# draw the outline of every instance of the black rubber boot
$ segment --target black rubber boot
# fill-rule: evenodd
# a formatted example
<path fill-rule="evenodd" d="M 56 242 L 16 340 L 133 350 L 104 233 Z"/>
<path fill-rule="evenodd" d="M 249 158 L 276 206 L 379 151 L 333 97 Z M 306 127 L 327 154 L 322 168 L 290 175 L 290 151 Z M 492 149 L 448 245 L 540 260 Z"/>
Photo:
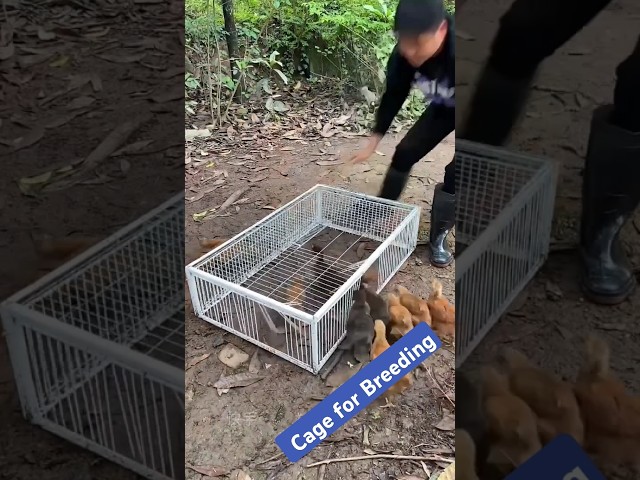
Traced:
<path fill-rule="evenodd" d="M 432 205 L 431 215 L 429 244 L 430 250 L 430 260 L 432 265 L 436 267 L 443 268 L 449 266 L 453 261 L 453 253 L 448 249 L 447 236 L 455 224 L 455 196 L 445 192 L 442 190 L 443 184 L 438 184 L 435 188 Z"/>
<path fill-rule="evenodd" d="M 409 178 L 409 172 L 401 172 L 392 167 L 390 167 L 387 172 L 380 192 L 378 196 L 381 198 L 389 200 L 397 200 L 400 196 L 405 188 Z"/>
<path fill-rule="evenodd" d="M 497 146 L 503 145 L 507 140 L 528 98 L 534 75 L 521 79 L 511 78 L 499 72 L 487 64 L 483 70 L 468 108 L 470 113 L 459 130 L 459 138 L 479 143 Z"/>
<path fill-rule="evenodd" d="M 581 252 L 583 264 L 583 274 L 582 285 L 585 295 L 590 301 L 601 304 L 612 305 L 620 303 L 633 293 L 636 285 L 636 280 L 619 240 L 620 231 L 640 202 L 640 133 L 632 133 L 609 123 L 613 109 L 610 105 L 597 108 L 593 115 L 583 182 L 583 191 L 581 229 Z"/>

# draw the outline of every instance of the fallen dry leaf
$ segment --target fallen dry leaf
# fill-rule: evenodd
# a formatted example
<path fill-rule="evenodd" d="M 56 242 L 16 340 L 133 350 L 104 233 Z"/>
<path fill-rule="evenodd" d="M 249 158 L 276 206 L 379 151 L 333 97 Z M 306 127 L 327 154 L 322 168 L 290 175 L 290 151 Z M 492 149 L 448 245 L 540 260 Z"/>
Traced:
<path fill-rule="evenodd" d="M 230 196 L 227 199 L 219 208 L 218 212 L 220 213 L 230 206 L 240 198 L 242 194 L 248 190 L 248 188 L 243 188 L 236 191 Z"/>
<path fill-rule="evenodd" d="M 91 151 L 87 157 L 77 164 L 78 166 L 69 173 L 63 176 L 67 178 L 54 178 L 48 184 L 43 187 L 43 191 L 57 191 L 65 189 L 83 181 L 82 177 L 86 176 L 92 172 L 106 159 L 114 152 L 137 130 L 152 117 L 145 114 L 137 118 L 123 122 L 111 131 L 98 146 Z"/>
<path fill-rule="evenodd" d="M 66 124 L 72 120 L 87 112 L 70 112 L 65 114 L 57 116 L 57 117 L 49 121 L 45 125 L 45 129 L 54 129 Z"/>
<path fill-rule="evenodd" d="M 261 368 L 261 363 L 259 357 L 259 349 L 256 349 L 250 361 L 250 363 L 248 369 L 250 373 L 257 373 Z"/>
<path fill-rule="evenodd" d="M 330 161 L 317 161 L 316 164 L 320 166 L 335 166 L 343 163 L 343 161 L 341 160 L 334 160 Z"/>
<path fill-rule="evenodd" d="M 228 389 L 240 387 L 244 387 L 249 386 L 263 379 L 264 376 L 254 373 L 244 372 L 246 373 L 241 373 L 223 377 L 218 380 L 213 386 L 214 388 L 221 389 Z"/>
<path fill-rule="evenodd" d="M 181 100 L 184 98 L 184 91 L 181 87 L 180 89 L 174 89 L 151 97 L 151 100 L 157 103 L 164 103 L 172 101 Z"/>
<path fill-rule="evenodd" d="M 443 417 L 435 426 L 436 429 L 443 431 L 455 431 L 455 416 L 450 413 L 446 413 Z"/>
<path fill-rule="evenodd" d="M 455 463 L 451 463 L 451 464 L 444 466 L 445 470 L 442 472 L 438 478 L 440 480 L 455 480 L 456 477 L 455 472 Z M 435 462 L 438 464 L 442 466 L 442 462 Z"/>
<path fill-rule="evenodd" d="M 147 53 L 137 53 L 139 54 L 125 55 L 109 54 L 105 54 L 97 55 L 97 57 L 110 62 L 115 63 L 131 63 L 138 62 L 146 57 Z"/>
<path fill-rule="evenodd" d="M 195 196 L 187 198 L 185 199 L 189 202 L 195 202 L 200 200 L 206 195 L 212 192 L 217 189 L 220 185 L 224 183 L 224 179 L 223 181 L 222 179 L 215 182 L 214 183 L 212 187 L 202 191 L 198 192 Z"/>
<path fill-rule="evenodd" d="M 129 155 L 138 153 L 142 150 L 148 146 L 153 143 L 153 140 L 142 140 L 126 145 L 112 154 L 111 156 L 114 157 L 125 155 Z"/>
<path fill-rule="evenodd" d="M 189 142 L 190 141 L 195 139 L 196 138 L 206 138 L 211 136 L 211 132 L 207 129 L 188 129 L 186 130 L 185 131 L 185 141 Z"/>
<path fill-rule="evenodd" d="M 36 127 L 28 133 L 22 136 L 15 139 L 12 143 L 14 151 L 18 151 L 19 150 L 33 145 L 42 139 L 44 135 L 45 129 L 42 127 Z"/>
<path fill-rule="evenodd" d="M 126 175 L 129 171 L 131 167 L 131 166 L 130 162 L 125 159 L 121 159 L 120 162 L 120 169 L 123 174 Z"/>
<path fill-rule="evenodd" d="M 12 57 L 15 53 L 15 46 L 13 42 L 12 42 L 5 46 L 0 46 L 0 61 L 7 60 Z"/>
<path fill-rule="evenodd" d="M 95 102 L 95 98 L 88 96 L 82 96 L 75 99 L 68 103 L 67 108 L 71 110 L 80 109 L 89 106 Z"/>
<path fill-rule="evenodd" d="M 214 466 L 194 466 L 187 463 L 186 466 L 189 469 L 195 472 L 208 477 L 220 477 L 228 475 L 230 471 L 224 467 Z"/>
<path fill-rule="evenodd" d="M 333 127 L 332 123 L 328 123 L 322 128 L 321 132 L 321 136 L 325 138 L 329 138 L 336 134 L 337 130 L 331 128 Z"/>
<path fill-rule="evenodd" d="M 270 177 L 269 176 L 268 174 L 266 175 L 261 175 L 252 179 L 249 179 L 250 184 L 251 183 L 255 183 L 263 181 Z"/>
<path fill-rule="evenodd" d="M 217 210 L 217 206 L 212 208 L 208 209 L 201 212 L 193 213 L 192 217 L 195 222 L 201 222 L 205 220 L 206 218 Z"/>
<path fill-rule="evenodd" d="M 205 360 L 211 356 L 211 353 L 206 353 L 202 355 L 191 359 L 190 359 L 187 364 L 186 369 L 188 370 L 198 364 Z"/>
<path fill-rule="evenodd" d="M 62 55 L 56 60 L 50 63 L 49 66 L 53 68 L 59 68 L 64 66 L 68 64 L 70 60 L 70 57 L 66 55 Z"/>
<path fill-rule="evenodd" d="M 37 35 L 40 40 L 47 41 L 52 40 L 56 38 L 56 34 L 53 32 L 47 31 L 43 29 L 45 28 L 39 27 L 37 31 Z"/>

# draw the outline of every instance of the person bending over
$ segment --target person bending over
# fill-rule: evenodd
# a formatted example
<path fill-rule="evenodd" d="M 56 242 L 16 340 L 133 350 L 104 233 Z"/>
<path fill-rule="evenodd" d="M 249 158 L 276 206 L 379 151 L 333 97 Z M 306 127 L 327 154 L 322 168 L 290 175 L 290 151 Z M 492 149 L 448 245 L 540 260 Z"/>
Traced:
<path fill-rule="evenodd" d="M 355 163 L 365 162 L 374 152 L 410 93 L 411 88 L 415 86 L 423 93 L 428 104 L 424 112 L 397 146 L 378 197 L 397 201 L 406 186 L 412 167 L 430 152 L 448 135 L 455 129 L 455 32 L 454 19 L 446 13 L 442 0 L 400 0 L 396 11 L 394 30 L 398 40 L 390 56 L 387 66 L 386 87 L 376 114 L 375 126 L 365 148 L 355 153 L 352 158 Z M 446 168 L 443 183 L 436 185 L 432 205 L 429 243 L 432 266 L 445 267 L 452 263 L 453 255 L 448 247 L 446 238 L 455 223 L 455 168 L 453 159 Z"/>

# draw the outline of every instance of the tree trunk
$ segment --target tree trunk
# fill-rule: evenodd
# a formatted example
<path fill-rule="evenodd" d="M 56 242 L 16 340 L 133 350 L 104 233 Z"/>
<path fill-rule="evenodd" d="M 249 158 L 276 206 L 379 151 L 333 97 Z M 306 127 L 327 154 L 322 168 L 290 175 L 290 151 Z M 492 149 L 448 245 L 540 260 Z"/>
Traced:
<path fill-rule="evenodd" d="M 233 0 L 222 0 L 222 8 L 223 12 L 225 33 L 231 71 L 235 86 L 234 101 L 240 102 L 241 98 L 240 71 L 238 70 L 236 61 L 239 57 L 239 51 L 237 30 L 235 22 Z"/>

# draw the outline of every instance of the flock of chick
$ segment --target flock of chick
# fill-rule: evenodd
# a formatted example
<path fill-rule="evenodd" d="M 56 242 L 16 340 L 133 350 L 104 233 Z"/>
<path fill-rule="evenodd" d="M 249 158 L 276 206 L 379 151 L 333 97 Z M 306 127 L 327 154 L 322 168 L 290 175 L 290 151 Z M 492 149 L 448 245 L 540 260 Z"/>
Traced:
<path fill-rule="evenodd" d="M 454 339 L 455 334 L 455 307 L 443 296 L 441 283 L 437 280 L 433 280 L 431 293 L 427 301 L 411 293 L 405 287 L 397 286 L 394 292 L 379 296 L 371 286 L 373 275 L 364 276 L 360 288 L 354 292 L 354 302 L 347 321 L 347 333 L 339 348 L 353 353 L 354 357 L 359 361 L 374 360 L 400 338 L 421 322 L 427 323 L 440 338 Z M 410 373 L 391 387 L 385 395 L 386 404 L 390 406 L 389 399 L 401 394 L 413 384 Z"/>
<path fill-rule="evenodd" d="M 575 381 L 570 383 L 537 366 L 522 353 L 510 348 L 503 351 L 499 357 L 505 369 L 499 369 L 493 366 L 483 366 L 471 374 L 457 373 L 456 395 L 459 400 L 456 412 L 456 477 L 465 480 L 476 480 L 480 478 L 502 478 L 527 460 L 558 435 L 567 434 L 574 438 L 594 459 L 605 465 L 624 465 L 637 468 L 640 462 L 640 397 L 631 395 L 620 380 L 611 372 L 609 347 L 605 341 L 590 334 L 585 341 L 585 358 Z"/>

